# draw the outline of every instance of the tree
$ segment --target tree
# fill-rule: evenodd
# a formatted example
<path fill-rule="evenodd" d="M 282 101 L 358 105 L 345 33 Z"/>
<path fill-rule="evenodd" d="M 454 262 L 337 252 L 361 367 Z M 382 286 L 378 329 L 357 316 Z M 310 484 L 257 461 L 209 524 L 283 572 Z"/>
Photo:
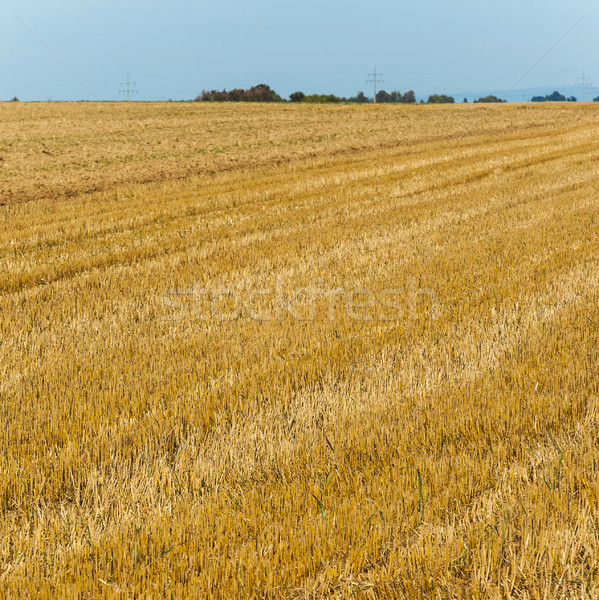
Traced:
<path fill-rule="evenodd" d="M 504 103 L 507 101 L 496 96 L 492 95 L 488 95 L 488 96 L 480 98 L 479 99 L 474 101 L 476 103 Z"/>
<path fill-rule="evenodd" d="M 465 97 L 464 96 L 463 103 L 469 103 L 468 99 Z"/>
<path fill-rule="evenodd" d="M 560 102 L 566 101 L 566 97 L 558 92 L 559 91 L 554 91 L 551 95 L 547 96 L 547 100 L 549 101 Z"/>
<path fill-rule="evenodd" d="M 379 103 L 388 103 L 392 101 L 391 99 L 391 95 L 387 92 L 384 90 L 380 90 L 376 95 L 376 102 Z"/>
<path fill-rule="evenodd" d="M 279 102 L 283 99 L 273 90 L 269 86 L 265 84 L 258 84 L 245 92 L 245 101 L 264 102 Z"/>
<path fill-rule="evenodd" d="M 361 103 L 367 103 L 370 101 L 368 97 L 361 91 L 359 91 L 356 96 L 348 99 L 348 102 Z"/>
<path fill-rule="evenodd" d="M 382 90 L 377 93 L 376 100 L 377 103 L 415 103 L 416 101 L 415 93 L 411 90 L 402 95 L 400 91 L 393 91 L 390 93 L 388 93 L 384 90 Z"/>
<path fill-rule="evenodd" d="M 239 102 L 244 100 L 245 98 L 245 91 L 242 89 L 237 88 L 228 92 L 228 100 L 234 102 Z"/>
<path fill-rule="evenodd" d="M 427 103 L 438 104 L 449 103 L 453 103 L 456 101 L 453 97 L 445 95 L 441 95 L 433 94 L 435 95 L 430 95 L 427 101 Z"/>
<path fill-rule="evenodd" d="M 415 94 L 413 90 L 410 90 L 404 94 L 401 101 L 404 103 L 411 104 L 416 103 L 416 98 Z"/>
<path fill-rule="evenodd" d="M 599 102 L 599 96 L 598 96 L 594 98 L 593 101 L 594 102 Z"/>
<path fill-rule="evenodd" d="M 236 102 L 283 102 L 282 98 L 266 84 L 259 84 L 246 90 L 238 88 L 228 91 L 224 90 L 221 92 L 215 90 L 209 91 L 203 91 L 201 95 L 196 98 L 196 101 L 225 102 L 223 101 Z"/>
<path fill-rule="evenodd" d="M 300 91 L 297 91 L 293 93 L 289 97 L 291 102 L 299 102 L 303 101 L 305 97 L 304 93 Z"/>
<path fill-rule="evenodd" d="M 554 91 L 552 94 L 544 96 L 534 96 L 531 100 L 531 102 L 559 102 L 572 101 L 576 101 L 575 97 L 568 98 L 557 91 Z"/>
<path fill-rule="evenodd" d="M 304 97 L 303 102 L 310 103 L 315 103 L 319 104 L 328 103 L 337 103 L 345 101 L 345 99 L 338 97 L 333 94 L 312 94 Z"/>

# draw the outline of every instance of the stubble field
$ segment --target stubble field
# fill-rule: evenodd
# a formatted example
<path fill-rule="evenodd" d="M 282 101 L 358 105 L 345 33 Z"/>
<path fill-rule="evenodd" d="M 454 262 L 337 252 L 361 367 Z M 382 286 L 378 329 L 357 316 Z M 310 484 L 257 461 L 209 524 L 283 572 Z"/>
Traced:
<path fill-rule="evenodd" d="M 599 597 L 599 142 L 599 111 L 591 105 L 503 106 L 251 106 L 121 103 L 44 104 L 4 103 L 0 111 L 0 596 L 47 598 L 593 598 Z"/>

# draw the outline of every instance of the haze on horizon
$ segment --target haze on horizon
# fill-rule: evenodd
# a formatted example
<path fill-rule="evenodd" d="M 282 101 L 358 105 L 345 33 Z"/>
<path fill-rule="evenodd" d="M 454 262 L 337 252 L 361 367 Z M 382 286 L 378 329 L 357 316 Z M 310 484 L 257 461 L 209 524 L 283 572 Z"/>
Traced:
<path fill-rule="evenodd" d="M 0 72 L 0 101 L 16 96 L 23 100 L 116 100 L 128 72 L 137 84 L 139 100 L 193 99 L 204 89 L 245 88 L 265 82 L 286 98 L 294 90 L 352 96 L 360 89 L 372 96 L 372 89 L 364 82 L 375 64 L 384 77 L 384 90 L 415 90 L 418 95 L 467 91 L 508 90 L 532 68 L 518 84 L 518 88 L 553 87 L 581 96 L 575 85 L 583 71 L 599 87 L 599 70 L 595 64 L 599 51 L 599 10 L 591 0 L 572 0 L 568 3 L 508 0 L 494 4 L 465 0 L 456 5 L 438 0 L 422 3 L 376 0 L 366 3 L 355 0 L 305 0 L 301 3 L 284 0 L 225 0 L 215 3 L 174 0 L 168 4 L 154 0 L 107 0 L 99 5 L 62 0 L 49 3 L 38 0 L 5 0 L 0 11 L 0 49 L 5 57 Z M 570 33 L 565 33 L 584 16 Z"/>

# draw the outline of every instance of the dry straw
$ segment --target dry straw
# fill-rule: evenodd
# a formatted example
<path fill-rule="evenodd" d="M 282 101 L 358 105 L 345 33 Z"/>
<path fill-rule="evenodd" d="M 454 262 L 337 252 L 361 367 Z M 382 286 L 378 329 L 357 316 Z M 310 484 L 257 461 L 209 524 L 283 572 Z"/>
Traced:
<path fill-rule="evenodd" d="M 359 107 L 136 105 L 117 107 L 148 146 L 143 147 L 98 104 L 1 105 L 3 201 L 0 218 L 0 591 L 8 597 L 421 598 L 597 598 L 599 455 L 597 439 L 599 289 L 596 112 L 589 106 Z M 286 292 L 318 285 L 323 289 L 368 290 L 376 300 L 386 289 L 398 290 L 401 318 L 363 320 L 322 305 L 313 319 L 193 319 L 193 298 L 178 298 L 176 320 L 164 298 L 173 289 L 235 290 L 241 296 L 278 285 Z M 258 309 L 272 309 L 272 295 L 257 298 Z"/>

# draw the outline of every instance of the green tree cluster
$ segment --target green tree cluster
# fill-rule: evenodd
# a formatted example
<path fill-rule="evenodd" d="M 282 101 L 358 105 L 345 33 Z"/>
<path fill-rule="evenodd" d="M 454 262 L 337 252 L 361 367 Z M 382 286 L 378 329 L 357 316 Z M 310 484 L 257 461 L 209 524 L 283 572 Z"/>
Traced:
<path fill-rule="evenodd" d="M 435 104 L 454 103 L 455 99 L 451 96 L 434 94 L 428 97 L 427 103 L 431 104 Z"/>
<path fill-rule="evenodd" d="M 532 97 L 531 102 L 566 102 L 564 101 L 572 102 L 576 102 L 577 98 L 573 96 L 568 98 L 564 95 L 559 93 L 558 91 L 554 91 L 552 94 L 544 96 L 536 96 Z"/>
<path fill-rule="evenodd" d="M 291 102 L 300 102 L 304 100 L 305 96 L 304 92 L 298 91 L 293 93 L 291 93 L 289 98 Z"/>
<path fill-rule="evenodd" d="M 333 94 L 314 94 L 310 95 L 305 95 L 302 100 L 302 102 L 309 103 L 323 104 L 324 103 L 336 103 L 345 102 L 346 99 L 337 96 Z"/>
<path fill-rule="evenodd" d="M 370 99 L 365 95 L 363 91 L 359 91 L 356 96 L 352 97 L 348 99 L 348 102 L 359 103 L 366 103 L 370 102 Z"/>
<path fill-rule="evenodd" d="M 507 101 L 496 96 L 492 95 L 487 95 L 489 96 L 478 98 L 480 99 L 473 101 L 476 103 L 506 103 Z"/>
<path fill-rule="evenodd" d="M 394 91 L 390 93 L 384 90 L 380 90 L 376 95 L 376 103 L 405 103 L 409 104 L 417 102 L 414 91 L 410 90 L 402 95 L 399 91 Z"/>
<path fill-rule="evenodd" d="M 204 91 L 196 99 L 196 101 L 227 102 L 282 102 L 283 100 L 279 95 L 266 84 L 259 84 L 246 90 L 240 89 L 235 89 L 228 91 L 224 90 L 221 92 L 215 90 L 209 91 Z"/>
<path fill-rule="evenodd" d="M 238 88 L 220 91 L 214 90 L 208 91 L 204 90 L 196 99 L 196 101 L 211 102 L 286 102 L 275 91 L 265 84 L 260 84 L 247 89 Z M 356 96 L 348 98 L 337 96 L 333 94 L 314 94 L 308 95 L 301 91 L 296 91 L 289 95 L 289 102 L 298 103 L 309 103 L 316 104 L 350 102 L 355 103 L 367 103 L 372 101 L 360 90 Z M 414 90 L 403 93 L 394 90 L 390 93 L 385 90 L 380 90 L 376 95 L 376 103 L 394 103 L 413 104 L 417 102 Z M 428 97 L 428 103 L 455 103 L 454 97 L 434 94 Z M 480 99 L 479 101 L 500 101 L 498 100 Z"/>
<path fill-rule="evenodd" d="M 342 102 L 361 103 L 367 103 L 371 100 L 361 91 L 359 91 L 356 96 L 351 98 L 339 97 L 333 94 L 317 94 L 307 95 L 300 91 L 293 92 L 289 98 L 290 102 L 317 103 L 338 103 Z"/>

